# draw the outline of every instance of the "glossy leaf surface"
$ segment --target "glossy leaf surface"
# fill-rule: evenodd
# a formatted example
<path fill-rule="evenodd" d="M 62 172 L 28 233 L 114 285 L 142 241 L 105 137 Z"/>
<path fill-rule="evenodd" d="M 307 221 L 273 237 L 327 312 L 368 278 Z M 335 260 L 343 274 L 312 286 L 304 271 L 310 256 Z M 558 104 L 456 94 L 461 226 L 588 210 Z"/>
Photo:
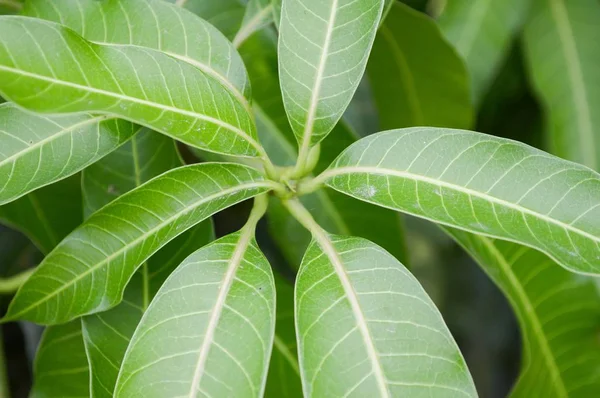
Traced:
<path fill-rule="evenodd" d="M 284 0 L 282 6 L 278 54 L 281 86 L 286 111 L 296 138 L 302 147 L 308 147 L 321 141 L 336 125 L 351 99 L 363 74 L 383 8 L 383 0 Z"/>
<path fill-rule="evenodd" d="M 260 151 L 251 117 L 244 105 L 227 89 L 217 81 L 188 63 L 151 49 L 137 46 L 99 45 L 87 41 L 71 30 L 54 23 L 25 17 L 5 16 L 0 18 L 0 29 L 5 32 L 0 39 L 0 92 L 4 97 L 29 109 L 40 112 L 80 112 L 85 111 L 115 115 L 146 126 L 196 147 L 216 152 L 245 156 L 254 156 Z M 143 69 L 135 65 L 144 65 Z"/>
<path fill-rule="evenodd" d="M 470 128 L 473 118 L 470 98 L 468 76 L 463 62 L 452 47 L 443 37 L 434 21 L 427 16 L 395 1 L 378 32 L 367 68 L 367 74 L 377 107 L 381 129 L 386 129 L 427 125 L 460 128 Z"/>
<path fill-rule="evenodd" d="M 576 272 L 600 275 L 600 175 L 583 166 L 563 160 L 518 142 L 462 130 L 427 128 L 411 128 L 384 132 L 364 138 L 343 152 L 334 163 L 320 178 L 333 188 L 362 200 L 405 212 L 463 230 L 509 240 L 536 248 L 548 254 L 564 267 Z"/>
<path fill-rule="evenodd" d="M 275 288 L 270 266 L 254 240 L 254 225 L 248 225 L 241 231 L 227 236 L 199 250 L 186 259 L 168 279 L 156 295 L 134 335 L 125 357 L 115 391 L 115 397 L 214 396 L 262 397 L 272 345 L 275 319 Z"/>
<path fill-rule="evenodd" d="M 36 115 L 21 109 L 13 104 L 5 103 L 0 106 L 0 135 L 2 142 L 0 153 L 0 205 L 14 200 L 36 189 L 72 175 L 111 152 L 130 138 L 135 132 L 136 127 L 129 123 L 107 116 L 95 116 L 88 114 L 83 114 L 68 116 L 50 116 Z"/>
<path fill-rule="evenodd" d="M 297 279 L 295 302 L 300 362 L 305 396 L 356 397 L 374 396 L 383 397 L 401 396 L 422 397 L 476 396 L 475 389 L 463 358 L 440 314 L 416 279 L 392 256 L 376 245 L 364 239 L 343 237 L 320 232 L 308 249 Z"/>
<path fill-rule="evenodd" d="M 211 215 L 234 204 L 269 190 L 273 183 L 264 180 L 256 170 L 244 166 L 231 164 L 203 164 L 183 167 L 173 170 L 158 177 L 112 202 L 96 213 L 58 245 L 56 249 L 46 257 L 36 271 L 17 293 L 6 315 L 6 319 L 27 319 L 43 324 L 62 323 L 79 316 L 107 310 L 120 302 L 125 286 L 138 267 L 160 248 L 177 236 Z"/>
<path fill-rule="evenodd" d="M 481 266 L 505 294 L 518 317 L 524 343 L 520 376 L 511 393 L 511 397 L 529 397 L 533 395 L 548 397 L 582 397 L 593 396 L 600 388 L 600 381 L 596 376 L 600 371 L 600 349 L 596 337 L 600 326 L 600 297 L 595 283 L 592 279 L 573 274 L 559 267 L 545 255 L 534 250 L 508 242 L 494 240 L 453 229 L 446 229 Z"/>
<path fill-rule="evenodd" d="M 600 3 L 592 0 L 577 1 L 551 0 L 536 1 L 532 10 L 532 17 L 525 28 L 525 53 L 528 59 L 530 74 L 535 88 L 547 112 L 547 129 L 549 133 L 548 139 L 552 152 L 559 156 L 584 164 L 593 169 L 600 170 L 600 114 L 598 110 L 600 106 L 600 70 L 597 66 L 600 62 L 600 49 L 597 44 L 600 39 L 600 30 L 594 28 L 600 17 Z"/>

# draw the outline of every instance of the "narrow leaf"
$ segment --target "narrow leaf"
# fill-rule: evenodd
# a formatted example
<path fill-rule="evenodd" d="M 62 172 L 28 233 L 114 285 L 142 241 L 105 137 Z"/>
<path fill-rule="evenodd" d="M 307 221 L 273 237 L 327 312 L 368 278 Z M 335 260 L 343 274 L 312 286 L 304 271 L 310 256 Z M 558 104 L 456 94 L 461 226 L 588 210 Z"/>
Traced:
<path fill-rule="evenodd" d="M 70 398 L 84 398 L 89 397 L 89 368 L 82 338 L 81 323 L 79 319 L 65 324 L 48 327 L 44 332 L 38 348 L 34 365 L 34 382 L 30 396 L 34 398 L 59 397 Z"/>
<path fill-rule="evenodd" d="M 240 101 L 218 81 L 188 63 L 154 50 L 138 46 L 100 45 L 89 42 L 69 29 L 50 22 L 25 17 L 3 16 L 0 20 L 0 29 L 4 33 L 0 38 L 0 94 L 26 108 L 40 112 L 75 112 L 90 111 L 118 116 L 153 129 L 196 147 L 216 152 L 244 156 L 255 156 L 261 151 L 250 115 Z M 144 65 L 143 70 L 134 66 Z"/>
<path fill-rule="evenodd" d="M 237 0 L 221 0 L 217 1 L 197 0 L 166 0 L 169 2 L 174 3 L 190 11 L 204 19 L 214 26 L 225 35 L 228 39 L 233 40 L 240 27 L 245 11 L 244 2 Z"/>
<path fill-rule="evenodd" d="M 264 180 L 259 172 L 245 166 L 230 164 L 207 164 L 182 167 L 163 174 L 105 206 L 66 238 L 49 254 L 19 291 L 10 306 L 5 320 L 26 319 L 42 324 L 62 323 L 79 316 L 107 310 L 120 302 L 125 286 L 138 267 L 154 253 L 172 239 L 211 215 L 234 204 L 266 191 L 273 187 L 273 183 Z"/>
<path fill-rule="evenodd" d="M 10 103 L 0 105 L 0 132 L 2 147 L 0 154 L 0 205 L 14 200 L 34 190 L 74 174 L 117 148 L 134 134 L 136 127 L 129 123 L 107 116 L 95 116 L 88 114 L 82 114 L 67 116 L 46 116 L 33 114 L 25 111 Z"/>
<path fill-rule="evenodd" d="M 136 395 L 147 397 L 182 396 L 223 396 L 262 397 L 272 347 L 275 318 L 275 288 L 270 266 L 254 240 L 255 219 L 239 232 L 227 236 L 199 250 L 186 259 L 166 281 L 149 307 L 133 337 L 122 366 L 115 391 L 115 397 L 128 397 Z"/>
<path fill-rule="evenodd" d="M 465 60 L 471 76 L 471 86 L 474 103 L 479 104 L 496 75 L 507 53 L 513 39 L 518 32 L 527 17 L 531 0 L 495 0 L 483 1 L 461 0 L 453 0 L 447 2 L 443 12 L 439 19 L 440 26 L 445 35 Z"/>
<path fill-rule="evenodd" d="M 321 231 L 314 234 L 314 240 L 307 251 L 297 281 L 295 303 L 300 362 L 305 395 L 335 397 L 358 396 L 364 397 L 421 396 L 434 397 L 465 396 L 476 397 L 475 389 L 463 358 L 439 312 L 418 282 L 395 258 L 376 245 L 364 239 L 328 235 Z"/>
<path fill-rule="evenodd" d="M 238 47 L 250 36 L 255 32 L 260 30 L 273 22 L 273 5 L 271 0 L 249 0 L 241 26 L 232 43 L 237 47 Z"/>
<path fill-rule="evenodd" d="M 444 39 L 434 21 L 424 14 L 416 11 L 399 2 L 392 2 L 389 14 L 377 34 L 367 68 L 367 73 L 378 111 L 381 129 L 386 129 L 427 125 L 460 128 L 470 128 L 473 119 L 467 71 L 462 61 L 450 44 Z"/>
<path fill-rule="evenodd" d="M 195 66 L 231 90 L 241 102 L 245 102 L 244 95 L 250 97 L 250 86 L 242 60 L 231 44 L 215 27 L 183 8 L 158 0 L 129 0 L 125 2 L 118 0 L 79 0 L 74 3 L 45 0 L 31 0 L 26 3 L 22 14 L 63 24 L 89 40 L 99 44 L 131 44 L 156 49 Z"/>
<path fill-rule="evenodd" d="M 548 397 L 592 397 L 600 390 L 600 381 L 597 376 L 600 372 L 600 348 L 597 340 L 600 327 L 600 297 L 594 281 L 569 272 L 559 267 L 548 257 L 534 250 L 508 242 L 499 241 L 453 229 L 446 229 L 482 267 L 506 295 L 517 315 L 523 336 L 523 351 L 520 377 L 512 392 L 511 397 L 529 397 L 533 395 Z"/>
<path fill-rule="evenodd" d="M 281 86 L 286 111 L 295 135 L 303 151 L 322 140 L 336 125 L 350 101 L 362 77 L 381 16 L 384 0 L 366 0 L 362 1 L 346 0 L 283 0 L 279 42 L 279 66 Z"/>
<path fill-rule="evenodd" d="M 549 255 L 561 265 L 575 272 L 600 275 L 600 176 L 586 167 L 563 160 L 518 142 L 462 130 L 427 128 L 409 128 L 380 133 L 364 138 L 346 150 L 317 180 L 326 182 L 328 186 L 362 200 L 398 210 L 466 231 L 517 242 L 537 249 Z"/>
<path fill-rule="evenodd" d="M 532 16 L 525 29 L 525 50 L 534 87 L 546 108 L 548 120 L 549 141 L 552 152 L 559 156 L 584 164 L 593 169 L 600 171 L 600 90 L 597 85 L 600 80 L 600 71 L 597 66 L 600 61 L 600 49 L 597 44 L 600 39 L 600 30 L 592 28 L 600 18 L 600 3 L 593 0 L 575 1 L 543 0 L 535 2 L 532 11 Z"/>

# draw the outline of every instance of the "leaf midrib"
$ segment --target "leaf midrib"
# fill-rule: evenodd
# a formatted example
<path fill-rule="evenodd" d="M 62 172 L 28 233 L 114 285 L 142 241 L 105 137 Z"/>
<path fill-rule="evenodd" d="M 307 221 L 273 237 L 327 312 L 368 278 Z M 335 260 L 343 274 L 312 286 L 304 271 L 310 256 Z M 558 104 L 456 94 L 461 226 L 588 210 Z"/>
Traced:
<path fill-rule="evenodd" d="M 549 223 L 571 231 L 586 238 L 598 243 L 600 242 L 600 238 L 589 233 L 558 220 L 524 207 L 490 195 L 451 183 L 439 180 L 429 177 L 412 173 L 407 171 L 402 171 L 370 166 L 355 166 L 353 167 L 346 167 L 334 168 L 326 171 L 314 180 L 320 181 L 327 180 L 336 176 L 345 175 L 356 173 L 367 173 L 392 176 L 420 181 L 441 187 L 450 189 L 494 203 L 498 204 L 529 215 Z M 337 190 L 340 190 L 329 184 L 327 184 Z"/>
<path fill-rule="evenodd" d="M 245 140 L 259 152 L 260 144 L 248 134 L 239 128 L 223 121 L 212 117 L 183 109 L 133 97 L 79 84 L 56 79 L 15 68 L 0 65 L 0 70 L 4 70 L 10 73 L 18 74 L 32 78 L 37 79 L 55 84 L 103 95 L 125 101 L 128 101 L 155 108 L 164 111 L 169 111 L 209 122 L 233 132 Z M 102 111 L 93 111 L 95 112 L 102 113 Z"/>
<path fill-rule="evenodd" d="M 71 280 L 64 284 L 59 288 L 15 314 L 5 316 L 4 322 L 17 318 L 23 314 L 28 312 L 39 305 L 49 300 L 85 277 L 89 274 L 94 272 L 125 252 L 132 247 L 143 241 L 170 223 L 181 217 L 187 213 L 206 203 L 223 196 L 247 189 L 258 188 L 273 188 L 272 182 L 264 181 L 264 182 L 239 185 L 202 198 L 200 201 L 186 207 L 179 212 L 168 218 L 153 228 L 152 228 L 109 256 Z M 54 250 L 59 250 L 61 246 L 59 246 Z"/>

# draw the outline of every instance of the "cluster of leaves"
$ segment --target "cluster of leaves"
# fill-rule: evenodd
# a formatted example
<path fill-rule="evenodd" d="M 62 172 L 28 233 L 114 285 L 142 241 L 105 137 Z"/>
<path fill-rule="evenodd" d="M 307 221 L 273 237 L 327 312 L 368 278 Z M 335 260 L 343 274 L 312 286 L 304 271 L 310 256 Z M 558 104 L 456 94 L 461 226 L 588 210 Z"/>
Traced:
<path fill-rule="evenodd" d="M 592 88 L 599 80 L 596 20 L 600 19 L 600 5 L 595 0 L 451 1 L 437 22 L 399 2 L 379 0 L 217 0 L 97 0 L 9 2 L 20 15 L 0 16 L 0 95 L 9 102 L 0 105 L 0 220 L 25 232 L 47 256 L 17 291 L 3 321 L 26 320 L 48 326 L 36 355 L 34 396 L 328 396 L 477 396 L 463 357 L 435 305 L 406 267 L 398 211 L 435 222 L 469 252 L 507 295 L 519 319 L 524 337 L 523 367 L 514 396 L 589 396 L 600 389 L 599 298 L 593 276 L 600 274 L 600 175 L 593 170 L 600 167 L 600 115 L 592 111 L 600 98 Z M 515 141 L 469 131 L 476 108 L 492 81 L 512 38 L 529 16 L 524 37 L 533 83 L 547 108 L 551 151 L 580 165 Z M 255 241 L 255 226 L 266 213 L 271 234 L 289 263 L 299 267 L 294 286 L 274 272 Z M 215 240 L 211 215 L 253 197 L 254 207 L 241 230 Z M 359 137 L 350 126 L 368 106 L 376 107 L 382 132 Z M 179 150 L 209 162 L 184 165 Z M 358 89 L 366 69 L 370 94 Z"/>

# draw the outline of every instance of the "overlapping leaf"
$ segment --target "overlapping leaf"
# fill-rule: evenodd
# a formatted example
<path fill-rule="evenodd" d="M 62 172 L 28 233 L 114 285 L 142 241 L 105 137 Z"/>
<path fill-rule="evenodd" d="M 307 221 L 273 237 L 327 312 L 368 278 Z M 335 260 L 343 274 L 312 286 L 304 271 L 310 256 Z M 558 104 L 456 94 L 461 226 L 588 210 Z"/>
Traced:
<path fill-rule="evenodd" d="M 96 213 L 58 245 L 56 249 L 48 255 L 29 280 L 22 286 L 9 308 L 6 319 L 27 319 L 43 324 L 62 323 L 79 316 L 107 310 L 120 302 L 125 286 L 138 267 L 155 252 L 175 237 L 216 212 L 272 188 L 273 183 L 265 180 L 256 170 L 244 166 L 231 164 L 202 164 L 175 169 L 156 178 L 117 199 Z"/>
<path fill-rule="evenodd" d="M 250 0 L 247 5 L 242 24 L 233 41 L 233 44 L 238 47 L 251 35 L 255 32 L 267 26 L 273 22 L 273 5 L 271 0 Z"/>
<path fill-rule="evenodd" d="M 254 241 L 255 218 L 239 232 L 227 236 L 199 250 L 186 259 L 168 279 L 159 291 L 144 316 L 131 341 L 120 372 L 114 396 L 119 397 L 143 396 L 148 397 L 181 396 L 228 396 L 259 397 L 263 394 L 273 339 L 275 316 L 275 288 L 270 266 Z"/>
<path fill-rule="evenodd" d="M 517 142 L 462 130 L 427 128 L 410 128 L 379 133 L 361 140 L 346 150 L 318 179 L 335 189 L 360 199 L 412 214 L 467 231 L 517 242 L 543 251 L 565 267 L 576 272 L 600 275 L 600 176 L 586 167 L 566 161 Z"/>
<path fill-rule="evenodd" d="M 469 95 L 469 87 L 467 71 L 462 61 L 453 49 L 442 36 L 434 21 L 425 15 L 397 2 L 392 1 L 390 11 L 383 24 L 379 29 L 367 67 L 367 74 L 377 107 L 381 129 L 386 129 L 427 125 L 460 128 L 470 128 L 473 118 Z"/>
<path fill-rule="evenodd" d="M 189 63 L 197 67 L 230 89 L 240 101 L 245 102 L 243 96 L 250 97 L 250 88 L 247 75 L 242 60 L 229 41 L 215 28 L 210 24 L 178 6 L 159 0 L 129 0 L 125 2 L 118 0 L 80 0 L 74 3 L 48 0 L 31 0 L 26 3 L 22 14 L 57 22 L 69 27 L 87 39 L 99 44 L 131 44 L 156 49 Z"/>
<path fill-rule="evenodd" d="M 196 147 L 217 152 L 243 156 L 255 156 L 262 150 L 256 141 L 253 122 L 243 103 L 219 82 L 188 63 L 151 49 L 135 46 L 111 45 L 97 45 L 85 40 L 72 31 L 54 23 L 25 17 L 3 16 L 0 20 L 0 29 L 4 32 L 0 39 L 0 93 L 7 98 L 27 108 L 40 112 L 75 112 L 90 111 L 118 116 L 154 129 Z"/>
<path fill-rule="evenodd" d="M 596 170 L 600 170 L 600 114 L 597 110 L 600 106 L 600 70 L 598 66 L 600 59 L 600 49 L 597 44 L 600 39 L 600 30 L 593 28 L 600 17 L 600 3 L 593 0 L 576 1 L 550 0 L 536 1 L 532 10 L 532 16 L 525 29 L 525 53 L 529 61 L 529 68 L 534 86 L 546 108 L 550 143 L 552 152 L 559 156 L 582 163 Z"/>
<path fill-rule="evenodd" d="M 523 352 L 520 377 L 512 392 L 511 397 L 529 397 L 533 395 L 548 397 L 592 397 L 600 388 L 600 381 L 597 376 L 600 372 L 600 348 L 597 342 L 597 334 L 600 327 L 600 303 L 598 291 L 594 281 L 571 273 L 559 267 L 548 257 L 534 250 L 508 242 L 498 241 L 486 237 L 470 234 L 454 229 L 446 229 L 457 240 L 482 267 L 506 295 L 517 315 L 523 336 Z"/>
<path fill-rule="evenodd" d="M 295 299 L 299 354 L 305 395 L 336 397 L 359 396 L 425 396 L 429 397 L 476 396 L 475 389 L 466 365 L 439 312 L 415 278 L 392 256 L 376 245 L 364 239 L 327 235 L 322 231 L 314 234 L 315 240 L 308 249 L 298 276 Z"/>
<path fill-rule="evenodd" d="M 302 152 L 306 152 L 310 146 L 319 142 L 333 129 L 341 117 L 357 87 L 362 76 L 382 13 L 383 0 L 285 0 L 282 5 L 279 42 L 279 64 L 281 87 L 286 111 Z"/>
<path fill-rule="evenodd" d="M 239 0 L 221 0 L 217 1 L 195 0 L 167 0 L 168 2 L 173 3 L 185 8 L 204 19 L 221 31 L 228 39 L 232 40 L 240 28 L 243 17 L 245 13 L 245 8 L 243 2 Z"/>
<path fill-rule="evenodd" d="M 448 1 L 439 20 L 440 26 L 445 35 L 465 60 L 471 76 L 471 89 L 475 104 L 479 104 L 497 73 L 515 35 L 527 18 L 531 0 L 493 0 L 483 1 L 461 0 Z"/>
<path fill-rule="evenodd" d="M 132 136 L 137 128 L 130 123 L 107 116 L 95 116 L 88 114 L 82 114 L 67 116 L 48 116 L 32 114 L 21 109 L 10 103 L 0 105 L 0 137 L 2 144 L 0 151 L 0 205 L 12 201 L 34 190 L 74 174 L 114 150 Z"/>

